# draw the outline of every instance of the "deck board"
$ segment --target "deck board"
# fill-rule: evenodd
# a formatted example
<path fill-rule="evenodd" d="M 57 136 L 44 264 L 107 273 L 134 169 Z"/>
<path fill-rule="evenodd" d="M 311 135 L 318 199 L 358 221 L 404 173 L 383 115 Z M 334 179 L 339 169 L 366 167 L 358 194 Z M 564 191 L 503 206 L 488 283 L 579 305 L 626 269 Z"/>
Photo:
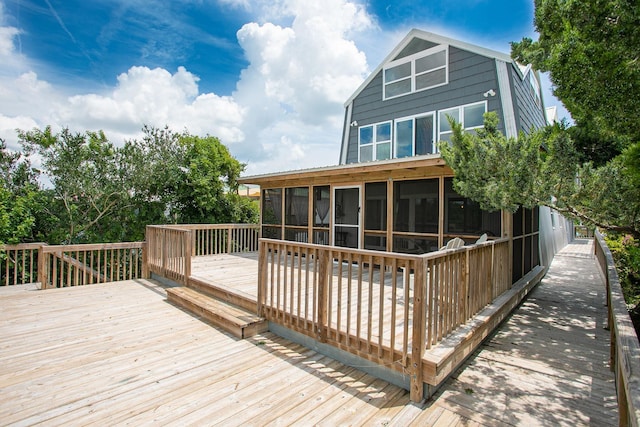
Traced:
<path fill-rule="evenodd" d="M 572 245 L 559 255 L 546 278 L 493 336 L 445 384 L 430 401 L 412 404 L 406 391 L 268 332 L 244 341 L 220 331 L 166 302 L 164 289 L 153 281 L 142 280 L 41 291 L 30 290 L 26 287 L 0 287 L 0 425 L 76 425 L 80 424 L 179 425 L 398 425 L 617 425 L 617 411 L 612 374 L 608 366 L 608 331 L 604 330 L 604 290 L 588 247 Z"/>

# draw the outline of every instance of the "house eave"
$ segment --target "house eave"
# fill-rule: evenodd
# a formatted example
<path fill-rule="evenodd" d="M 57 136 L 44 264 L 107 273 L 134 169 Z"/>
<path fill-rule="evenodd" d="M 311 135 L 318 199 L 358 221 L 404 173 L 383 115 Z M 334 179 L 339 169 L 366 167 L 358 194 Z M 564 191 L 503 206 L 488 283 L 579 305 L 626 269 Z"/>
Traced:
<path fill-rule="evenodd" d="M 282 172 L 242 177 L 237 182 L 241 184 L 251 184 L 263 186 L 280 184 L 285 185 L 289 182 L 301 182 L 305 181 L 312 182 L 324 181 L 329 182 L 335 181 L 356 180 L 369 175 L 387 176 L 389 178 L 408 172 L 416 173 L 416 171 L 436 168 L 440 170 L 447 166 L 440 154 L 428 155 L 378 161 L 331 166 L 316 168 L 286 171 Z"/>

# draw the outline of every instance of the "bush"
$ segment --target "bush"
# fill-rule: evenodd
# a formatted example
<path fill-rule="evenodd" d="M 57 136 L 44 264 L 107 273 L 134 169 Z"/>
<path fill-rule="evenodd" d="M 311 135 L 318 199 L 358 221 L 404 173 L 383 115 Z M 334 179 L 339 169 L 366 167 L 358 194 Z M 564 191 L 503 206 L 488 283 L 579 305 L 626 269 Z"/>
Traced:
<path fill-rule="evenodd" d="M 640 242 L 629 235 L 608 235 L 605 238 L 607 244 L 612 253 L 625 298 L 630 310 L 640 303 Z"/>

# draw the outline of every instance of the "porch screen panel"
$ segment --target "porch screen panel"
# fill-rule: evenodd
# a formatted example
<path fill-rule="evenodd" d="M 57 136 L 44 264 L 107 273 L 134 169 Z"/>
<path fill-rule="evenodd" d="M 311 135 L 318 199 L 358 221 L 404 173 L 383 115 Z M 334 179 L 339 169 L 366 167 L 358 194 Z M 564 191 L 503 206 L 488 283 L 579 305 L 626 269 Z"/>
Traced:
<path fill-rule="evenodd" d="M 309 208 L 309 187 L 285 188 L 285 240 L 301 242 L 308 242 Z"/>
<path fill-rule="evenodd" d="M 282 225 L 282 188 L 277 188 L 275 189 L 264 189 L 262 193 L 262 237 L 277 239 L 282 239 L 281 225 Z"/>
<path fill-rule="evenodd" d="M 365 183 L 365 200 L 364 221 L 365 225 L 364 248 L 375 250 L 386 250 L 387 208 L 387 182 Z"/>
<path fill-rule="evenodd" d="M 437 250 L 437 244 L 439 220 L 439 179 L 425 179 L 421 180 L 394 181 L 393 220 L 393 251 L 408 253 L 423 253 Z"/>
<path fill-rule="evenodd" d="M 315 186 L 313 190 L 313 243 L 328 245 L 329 243 L 330 208 L 330 186 Z"/>
<path fill-rule="evenodd" d="M 501 211 L 490 212 L 482 210 L 479 204 L 467 198 L 461 196 L 453 189 L 453 178 L 446 178 L 445 181 L 445 241 L 453 237 L 460 237 L 468 243 L 472 243 L 476 238 L 485 233 L 491 237 L 501 237 Z"/>

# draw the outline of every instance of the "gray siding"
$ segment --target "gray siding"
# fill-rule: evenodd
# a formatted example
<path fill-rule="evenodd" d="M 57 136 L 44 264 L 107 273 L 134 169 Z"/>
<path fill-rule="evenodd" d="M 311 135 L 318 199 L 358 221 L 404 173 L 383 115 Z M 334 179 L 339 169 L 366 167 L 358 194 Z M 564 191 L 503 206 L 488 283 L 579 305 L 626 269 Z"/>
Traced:
<path fill-rule="evenodd" d="M 524 132 L 528 134 L 532 128 L 538 128 L 546 126 L 546 119 L 544 111 L 544 105 L 538 106 L 530 92 L 530 84 L 526 78 L 524 81 L 520 78 L 520 74 L 516 71 L 514 67 L 511 67 L 510 80 L 510 84 L 512 88 L 512 94 L 517 128 L 519 132 Z"/>
<path fill-rule="evenodd" d="M 500 129 L 504 132 L 504 123 L 499 93 L 495 60 L 473 53 L 450 46 L 449 51 L 449 83 L 439 87 L 385 101 L 382 100 L 382 72 L 378 73 L 370 83 L 354 100 L 351 121 L 356 120 L 360 126 L 381 122 L 487 100 L 489 111 L 496 111 L 501 119 Z M 352 163 L 357 162 L 358 156 L 357 137 L 357 127 L 350 127 L 346 163 Z M 483 93 L 490 89 L 496 90 L 497 96 L 484 98 Z"/>

